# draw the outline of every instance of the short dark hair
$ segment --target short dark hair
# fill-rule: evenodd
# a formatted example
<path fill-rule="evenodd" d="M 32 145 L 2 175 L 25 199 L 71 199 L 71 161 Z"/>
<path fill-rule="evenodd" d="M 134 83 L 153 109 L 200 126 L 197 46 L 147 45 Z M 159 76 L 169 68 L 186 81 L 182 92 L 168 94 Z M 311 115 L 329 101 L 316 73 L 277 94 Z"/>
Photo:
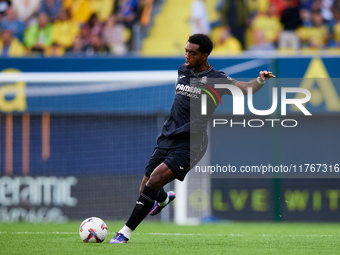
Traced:
<path fill-rule="evenodd" d="M 213 44 L 211 40 L 207 35 L 200 33 L 197 34 L 194 34 L 189 37 L 188 42 L 191 43 L 199 45 L 199 49 L 198 50 L 203 53 L 207 53 L 209 56 L 213 48 Z"/>

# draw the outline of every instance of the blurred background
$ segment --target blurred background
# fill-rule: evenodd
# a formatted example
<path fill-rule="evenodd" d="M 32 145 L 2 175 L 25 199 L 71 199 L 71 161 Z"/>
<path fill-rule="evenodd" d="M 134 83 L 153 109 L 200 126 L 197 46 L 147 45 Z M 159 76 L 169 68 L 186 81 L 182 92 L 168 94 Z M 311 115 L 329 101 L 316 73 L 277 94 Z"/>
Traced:
<path fill-rule="evenodd" d="M 98 55 L 103 56 L 139 55 L 150 56 L 174 56 L 183 54 L 183 44 L 191 33 L 204 33 L 210 35 L 215 45 L 214 55 L 236 55 L 246 51 L 274 51 L 297 50 L 308 51 L 337 52 L 340 46 L 340 4 L 338 0 L 198 0 L 185 0 L 70 0 L 0 0 L 1 39 L 0 50 L 1 56 L 94 56 Z"/>
<path fill-rule="evenodd" d="M 305 88 L 311 92 L 312 98 L 305 106 L 313 116 L 304 116 L 297 108 L 287 107 L 287 116 L 280 116 L 280 108 L 271 116 L 254 116 L 248 111 L 244 118 L 232 116 L 232 100 L 225 96 L 214 117 L 239 121 L 254 119 L 295 119 L 299 125 L 294 128 L 266 125 L 260 128 L 220 126 L 214 129 L 209 125 L 210 147 L 199 165 L 287 165 L 322 164 L 333 170 L 333 175 L 303 174 L 282 178 L 278 175 L 267 178 L 248 176 L 232 179 L 225 175 L 190 174 L 184 183 L 175 182 L 167 187 L 179 193 L 174 206 L 169 206 L 154 220 L 173 221 L 183 224 L 222 220 L 299 221 L 339 221 L 339 175 L 340 79 L 340 0 L 91 0 L 0 0 L 0 221 L 59 222 L 69 220 L 81 220 L 94 215 L 105 220 L 126 220 L 133 208 L 145 167 L 152 153 L 158 135 L 171 107 L 174 97 L 178 66 L 184 62 L 184 47 L 191 33 L 206 33 L 213 39 L 214 47 L 209 63 L 238 80 L 248 80 L 257 77 L 260 70 L 272 70 L 278 78 L 270 80 L 263 89 L 254 96 L 254 108 L 268 110 L 272 102 L 272 88 L 293 87 Z"/>

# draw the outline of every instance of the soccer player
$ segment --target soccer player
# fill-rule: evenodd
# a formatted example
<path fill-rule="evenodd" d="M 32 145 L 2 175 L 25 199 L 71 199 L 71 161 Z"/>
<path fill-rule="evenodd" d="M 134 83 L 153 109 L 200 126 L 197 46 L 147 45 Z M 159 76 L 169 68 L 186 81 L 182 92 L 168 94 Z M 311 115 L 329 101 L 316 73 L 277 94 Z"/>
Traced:
<path fill-rule="evenodd" d="M 223 73 L 216 70 L 208 63 L 208 57 L 213 48 L 213 44 L 208 36 L 203 34 L 195 34 L 190 36 L 185 47 L 185 64 L 180 65 L 178 69 L 178 75 L 175 98 L 171 109 L 169 118 L 164 123 L 161 134 L 158 138 L 157 145 L 145 170 L 145 175 L 142 181 L 140 189 L 140 195 L 130 216 L 125 225 L 109 243 L 125 243 L 129 240 L 132 233 L 148 214 L 153 215 L 159 214 L 163 208 L 175 199 L 175 194 L 173 191 L 165 192 L 163 186 L 175 179 L 183 181 L 188 171 L 195 166 L 203 156 L 207 148 L 207 124 L 217 106 L 217 103 L 223 94 L 230 94 L 229 89 L 215 89 L 209 80 L 216 84 L 228 84 L 233 85 L 242 90 L 243 94 L 247 94 L 247 88 L 251 87 L 254 93 L 263 87 L 266 81 L 272 77 L 276 77 L 271 72 L 265 71 L 261 71 L 258 78 L 247 82 L 237 81 Z M 201 114 L 201 95 L 206 94 L 207 109 L 205 114 Z"/>

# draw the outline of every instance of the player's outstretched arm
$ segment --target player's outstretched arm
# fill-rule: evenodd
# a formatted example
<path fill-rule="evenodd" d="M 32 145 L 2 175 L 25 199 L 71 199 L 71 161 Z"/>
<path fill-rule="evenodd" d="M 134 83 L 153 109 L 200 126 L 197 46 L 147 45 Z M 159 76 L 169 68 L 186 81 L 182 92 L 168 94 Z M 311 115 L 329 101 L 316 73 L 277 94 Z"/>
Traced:
<path fill-rule="evenodd" d="M 253 94 L 254 94 L 261 89 L 264 85 L 266 81 L 273 77 L 273 78 L 277 77 L 271 73 L 273 72 L 266 71 L 260 71 L 259 73 L 259 77 L 248 82 L 237 81 L 234 85 L 241 89 L 244 95 L 245 95 L 248 93 L 248 89 L 249 87 L 253 88 Z"/>

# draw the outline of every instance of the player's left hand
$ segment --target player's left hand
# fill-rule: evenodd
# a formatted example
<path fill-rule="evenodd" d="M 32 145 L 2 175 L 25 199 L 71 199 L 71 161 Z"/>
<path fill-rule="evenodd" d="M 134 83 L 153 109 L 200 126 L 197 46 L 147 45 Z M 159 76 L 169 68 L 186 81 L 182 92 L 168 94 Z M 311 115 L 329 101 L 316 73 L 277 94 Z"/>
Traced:
<path fill-rule="evenodd" d="M 273 73 L 268 71 L 264 70 L 266 71 L 260 71 L 259 76 L 260 80 L 265 81 L 263 80 L 268 80 L 273 77 L 274 78 L 276 78 L 276 76 L 272 74 Z"/>

